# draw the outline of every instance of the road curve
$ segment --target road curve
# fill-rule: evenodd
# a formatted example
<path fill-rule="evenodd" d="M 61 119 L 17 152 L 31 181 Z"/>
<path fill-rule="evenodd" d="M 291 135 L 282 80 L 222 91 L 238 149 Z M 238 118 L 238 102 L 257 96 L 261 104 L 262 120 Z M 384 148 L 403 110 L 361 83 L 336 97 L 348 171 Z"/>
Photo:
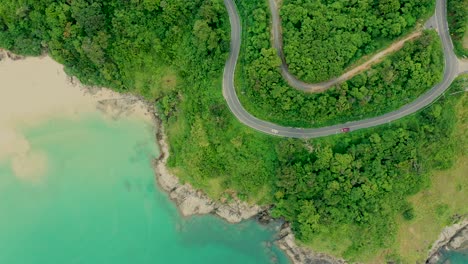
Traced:
<path fill-rule="evenodd" d="M 237 96 L 234 81 L 235 71 L 240 51 L 242 30 L 240 18 L 234 0 L 224 0 L 229 16 L 231 27 L 231 34 L 230 53 L 224 69 L 223 78 L 223 95 L 231 111 L 240 122 L 256 130 L 267 134 L 285 137 L 296 138 L 316 138 L 341 133 L 341 128 L 349 128 L 351 131 L 385 124 L 411 114 L 425 107 L 435 100 L 447 89 L 458 74 L 458 60 L 453 51 L 453 45 L 449 34 L 448 25 L 446 17 L 446 0 L 437 0 L 436 7 L 435 18 L 437 29 L 442 42 L 445 61 L 444 76 L 442 82 L 432 88 L 414 101 L 404 106 L 399 109 L 377 117 L 348 122 L 341 124 L 319 128 L 302 128 L 286 127 L 282 126 L 256 118 L 244 109 Z"/>
<path fill-rule="evenodd" d="M 270 11 L 272 18 L 272 25 L 271 34 L 273 38 L 273 45 L 277 52 L 278 57 L 281 59 L 280 71 L 282 76 L 287 82 L 292 87 L 305 92 L 313 93 L 322 92 L 332 87 L 337 84 L 341 83 L 350 79 L 361 72 L 366 70 L 372 65 L 380 61 L 389 54 L 402 48 L 407 41 L 413 40 L 422 34 L 421 30 L 416 31 L 402 39 L 395 42 L 387 48 L 377 53 L 364 63 L 353 68 L 345 72 L 341 75 L 323 82 L 315 83 L 309 83 L 299 80 L 297 77 L 290 73 L 284 54 L 282 33 L 281 20 L 279 13 L 279 9 L 277 5 L 277 0 L 269 0 Z"/>

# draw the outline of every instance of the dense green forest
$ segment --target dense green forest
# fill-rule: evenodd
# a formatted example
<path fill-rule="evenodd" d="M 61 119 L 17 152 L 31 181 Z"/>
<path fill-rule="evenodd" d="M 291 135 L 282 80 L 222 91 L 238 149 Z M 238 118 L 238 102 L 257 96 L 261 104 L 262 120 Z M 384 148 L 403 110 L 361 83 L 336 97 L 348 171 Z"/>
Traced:
<path fill-rule="evenodd" d="M 382 1 L 366 0 L 362 1 L 334 0 L 321 1 L 311 0 L 284 0 L 280 11 L 282 19 L 285 57 L 288 64 L 290 72 L 302 80 L 313 83 L 326 80 L 341 75 L 344 69 L 357 59 L 373 52 L 415 27 L 418 20 L 427 18 L 434 10 L 434 0 L 386 0 Z"/>
<path fill-rule="evenodd" d="M 456 80 L 449 91 L 434 104 L 417 114 L 403 119 L 395 123 L 346 135 L 304 141 L 294 140 L 283 140 L 277 144 L 278 165 L 276 170 L 274 215 L 283 217 L 292 222 L 300 240 L 313 244 L 323 244 L 322 240 L 333 240 L 325 247 L 332 252 L 338 252 L 351 260 L 355 260 L 380 248 L 388 248 L 394 243 L 396 230 L 395 217 L 400 213 L 405 219 L 410 220 L 415 217 L 412 209 L 406 201 L 407 197 L 428 186 L 431 170 L 451 168 L 456 150 L 456 141 L 453 134 L 457 119 L 454 107 L 465 93 L 457 93 L 466 87 L 468 80 L 466 76 Z"/>
<path fill-rule="evenodd" d="M 441 80 L 443 67 L 443 57 L 439 38 L 433 31 L 425 32 L 423 36 L 412 42 L 407 43 L 401 50 L 390 56 L 381 63 L 347 81 L 332 88 L 325 92 L 316 94 L 308 94 L 289 87 L 280 74 L 279 69 L 280 61 L 270 43 L 269 24 L 266 2 L 242 1 L 239 5 L 241 16 L 244 20 L 243 45 L 241 63 L 239 67 L 237 87 L 240 100 L 248 111 L 257 117 L 287 126 L 308 127 L 318 127 L 382 114 L 398 108 L 416 98 Z"/>
<path fill-rule="evenodd" d="M 240 124 L 228 110 L 221 91 L 221 78 L 229 44 L 228 36 L 229 24 L 222 0 L 122 1 L 71 1 L 33 0 L 25 1 L 5 0 L 0 3 L 0 46 L 21 54 L 34 55 L 47 52 L 66 66 L 66 70 L 88 84 L 104 85 L 118 90 L 139 94 L 154 102 L 164 122 L 171 153 L 169 164 L 177 175 L 216 198 L 229 198 L 233 195 L 254 202 L 274 205 L 273 214 L 290 221 L 300 240 L 312 245 L 317 238 L 327 245 L 324 249 L 351 259 L 359 259 L 389 245 L 394 240 L 396 215 L 402 214 L 411 219 L 411 208 L 404 201 L 407 196 L 427 186 L 431 170 L 450 167 L 454 148 L 452 135 L 455 119 L 453 104 L 462 93 L 442 99 L 420 113 L 386 126 L 315 140 L 282 139 L 261 134 Z M 385 99 L 402 100 L 401 93 L 418 94 L 410 89 L 423 91 L 440 78 L 440 65 L 430 66 L 440 60 L 439 44 L 432 33 L 428 33 L 416 43 L 407 45 L 402 53 L 367 73 L 343 85 L 360 88 L 345 90 L 335 89 L 320 96 L 326 98 L 360 92 L 366 95 L 361 100 L 367 100 L 364 84 L 372 80 L 372 89 L 380 89 Z M 262 5 L 252 10 L 254 15 L 243 16 L 250 23 L 248 41 L 255 44 L 241 63 L 246 71 L 251 71 L 248 77 L 250 88 L 242 87 L 243 91 L 258 96 L 262 90 L 266 99 L 273 93 L 278 101 L 309 97 L 288 87 L 280 80 L 277 66 L 270 63 L 278 60 L 270 48 L 266 8 Z M 337 120 L 338 116 L 323 112 L 309 113 L 309 117 Z M 337 101 L 315 98 L 327 108 L 335 108 Z M 296 109 L 288 114 L 301 122 L 307 116 Z M 365 111 L 376 111 L 389 106 L 378 101 Z M 285 90 L 277 94 L 265 89 L 267 84 Z M 254 69 L 266 74 L 264 80 L 253 75 Z M 389 82 L 383 87 L 378 87 L 380 80 Z M 272 59 L 266 65 L 262 64 L 266 58 Z M 460 89 L 461 84 L 451 90 Z"/>
<path fill-rule="evenodd" d="M 448 18 L 450 27 L 450 31 L 453 41 L 455 52 L 458 56 L 463 57 L 468 57 L 468 0 L 448 0 Z"/>
<path fill-rule="evenodd" d="M 134 90 L 147 97 L 153 97 L 164 86 L 174 86 L 174 83 L 160 83 L 165 76 L 171 76 L 168 81 L 173 82 L 176 74 L 187 69 L 187 59 L 198 61 L 207 60 L 207 66 L 211 58 L 223 56 L 228 46 L 227 36 L 229 32 L 224 24 L 225 12 L 223 3 L 217 0 L 211 1 L 196 0 L 192 1 L 177 0 L 167 1 L 147 1 L 142 0 L 122 1 L 114 0 L 104 1 L 82 0 L 67 1 L 39 0 L 14 1 L 9 0 L 0 2 L 0 46 L 21 54 L 38 55 L 42 52 L 48 52 L 58 61 L 66 66 L 67 72 L 78 77 L 83 83 L 102 85 L 125 91 Z"/>

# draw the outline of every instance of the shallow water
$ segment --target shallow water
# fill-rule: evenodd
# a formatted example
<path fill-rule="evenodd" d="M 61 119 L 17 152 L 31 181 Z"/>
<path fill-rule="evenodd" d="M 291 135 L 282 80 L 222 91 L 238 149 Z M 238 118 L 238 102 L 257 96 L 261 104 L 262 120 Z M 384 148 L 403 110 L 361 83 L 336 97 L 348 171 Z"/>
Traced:
<path fill-rule="evenodd" d="M 438 263 L 445 264 L 467 264 L 468 262 L 468 250 L 464 250 L 466 251 L 448 251 L 442 252 L 442 254 L 441 261 Z"/>
<path fill-rule="evenodd" d="M 272 258 L 278 263 L 288 263 L 286 256 L 270 243 L 274 237 L 274 231 L 253 221 L 232 225 L 212 216 L 193 217 L 188 219 L 181 218 L 172 202 L 156 187 L 150 161 L 156 154 L 153 132 L 151 126 L 142 121 L 130 120 L 109 121 L 97 114 L 84 116 L 74 121 L 56 119 L 22 131 L 31 144 L 32 150 L 41 152 L 45 157 L 44 172 L 31 178 L 15 176 L 7 159 L 0 162 L 0 263 L 17 264 L 71 264 L 182 263 L 272 263 Z"/>

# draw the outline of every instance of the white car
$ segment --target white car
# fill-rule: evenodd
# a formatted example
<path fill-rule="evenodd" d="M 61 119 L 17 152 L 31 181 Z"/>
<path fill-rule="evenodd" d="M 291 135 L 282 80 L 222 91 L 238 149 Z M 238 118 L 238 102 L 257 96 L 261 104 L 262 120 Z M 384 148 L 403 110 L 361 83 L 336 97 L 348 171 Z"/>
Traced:
<path fill-rule="evenodd" d="M 279 131 L 275 129 L 271 129 L 271 132 L 275 134 L 278 134 Z"/>

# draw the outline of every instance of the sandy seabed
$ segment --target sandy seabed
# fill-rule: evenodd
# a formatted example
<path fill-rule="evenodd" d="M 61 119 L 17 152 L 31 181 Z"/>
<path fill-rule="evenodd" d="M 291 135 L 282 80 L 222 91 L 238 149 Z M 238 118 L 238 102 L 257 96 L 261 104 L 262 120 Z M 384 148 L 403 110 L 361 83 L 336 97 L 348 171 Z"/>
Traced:
<path fill-rule="evenodd" d="M 39 149 L 33 149 L 27 139 L 20 131 L 25 128 L 38 125 L 54 118 L 79 119 L 80 115 L 100 111 L 105 118 L 113 119 L 121 117 L 136 118 L 141 118 L 151 122 L 151 116 L 146 105 L 141 101 L 130 95 L 123 95 L 104 88 L 87 88 L 80 84 L 77 80 L 66 75 L 62 66 L 47 56 L 38 58 L 30 57 L 19 59 L 15 56 L 0 49 L 0 162 L 8 162 L 15 176 L 23 180 L 32 181 L 40 181 L 47 171 L 47 155 Z"/>
<path fill-rule="evenodd" d="M 33 148 L 28 140 L 22 133 L 25 128 L 35 126 L 56 118 L 78 120 L 84 113 L 99 112 L 103 114 L 104 120 L 112 120 L 122 117 L 135 119 L 142 119 L 157 128 L 157 141 L 162 155 L 155 162 L 156 177 L 160 185 L 176 203 L 182 215 L 205 214 L 209 213 L 214 214 L 232 223 L 256 217 L 259 213 L 267 209 L 235 199 L 229 204 L 220 203 L 212 200 L 203 193 L 195 189 L 189 184 L 181 184 L 176 176 L 168 171 L 166 164 L 169 154 L 169 150 L 161 123 L 151 110 L 148 104 L 136 97 L 131 95 L 120 94 L 104 88 L 92 88 L 81 85 L 77 80 L 66 75 L 62 66 L 47 56 L 39 58 L 30 57 L 18 59 L 16 56 L 0 50 L 0 163 L 8 162 L 15 176 L 21 180 L 30 183 L 42 182 L 47 174 L 48 160 L 46 153 L 39 149 Z M 333 261 L 327 263 L 345 263 L 326 256 L 319 255 L 300 248 L 295 244 L 293 235 L 289 227 L 281 232 L 282 239 L 277 240 L 278 245 L 283 249 L 294 263 L 315 262 L 326 259 Z"/>

